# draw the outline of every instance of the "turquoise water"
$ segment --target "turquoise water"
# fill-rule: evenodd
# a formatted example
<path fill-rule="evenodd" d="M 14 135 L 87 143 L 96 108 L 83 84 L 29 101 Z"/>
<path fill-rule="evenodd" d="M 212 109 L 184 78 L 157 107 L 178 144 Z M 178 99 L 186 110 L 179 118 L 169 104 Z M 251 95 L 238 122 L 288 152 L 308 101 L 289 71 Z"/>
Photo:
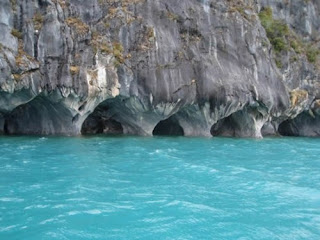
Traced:
<path fill-rule="evenodd" d="M 57 239 L 223 239 L 320 239 L 320 140 L 303 138 L 280 138 L 259 140 L 249 139 L 231 139 L 217 138 L 209 139 L 187 138 L 149 138 L 129 137 L 109 138 L 99 137 L 65 138 L 15 137 L 1 137 L 0 142 L 0 240 L 29 239 L 35 240 Z"/>

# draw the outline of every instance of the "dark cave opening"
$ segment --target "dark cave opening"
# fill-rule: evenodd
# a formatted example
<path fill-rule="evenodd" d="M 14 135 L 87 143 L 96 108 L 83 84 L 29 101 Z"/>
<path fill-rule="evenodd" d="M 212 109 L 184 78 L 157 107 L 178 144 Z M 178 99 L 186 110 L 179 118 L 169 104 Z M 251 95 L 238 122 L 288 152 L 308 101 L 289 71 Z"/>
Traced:
<path fill-rule="evenodd" d="M 179 125 L 178 121 L 176 121 L 174 117 L 171 117 L 167 119 L 159 122 L 156 126 L 153 131 L 153 135 L 156 136 L 184 136 L 184 132 L 183 128 Z"/>
<path fill-rule="evenodd" d="M 236 124 L 232 118 L 232 115 L 218 121 L 217 123 L 213 125 L 210 131 L 211 135 L 214 136 L 220 136 L 231 137 L 235 136 L 235 130 Z"/>
<path fill-rule="evenodd" d="M 8 119 L 5 119 L 4 122 L 3 126 L 3 130 L 2 133 L 6 135 L 9 135 L 10 133 L 8 127 Z"/>
<path fill-rule="evenodd" d="M 55 134 L 72 135 L 77 133 L 77 129 L 72 123 L 73 116 L 67 108 L 63 104 L 52 102 L 43 96 L 38 96 L 27 103 L 20 105 L 5 115 L 4 119 L 3 130 L 4 134 L 9 135 L 23 135 L 27 134 L 34 135 L 50 135 Z"/>
<path fill-rule="evenodd" d="M 312 137 L 316 137 L 320 135 L 320 128 L 319 126 L 320 118 L 317 114 L 312 116 L 309 111 L 304 111 L 297 116 L 293 119 L 289 119 L 283 122 L 279 125 L 278 130 L 279 134 L 283 136 L 297 136 Z"/>
<path fill-rule="evenodd" d="M 81 134 L 86 135 L 96 134 L 117 135 L 122 135 L 123 133 L 123 128 L 120 122 L 117 121 L 111 118 L 107 119 L 101 116 L 94 115 L 90 115 L 85 121 L 82 126 L 81 133 Z"/>
<path fill-rule="evenodd" d="M 221 119 L 215 124 L 212 127 L 210 131 L 212 136 L 235 137 L 246 137 L 250 138 L 254 137 L 262 137 L 261 133 L 261 129 L 256 128 L 258 127 L 257 121 L 263 121 L 263 115 L 255 108 L 250 108 L 248 107 L 241 110 L 237 111 L 226 117 Z"/>
<path fill-rule="evenodd" d="M 117 118 L 117 112 L 122 107 L 118 105 L 121 103 L 121 99 L 116 98 L 114 99 L 109 99 L 99 104 L 89 116 L 85 120 L 82 125 L 81 132 L 82 135 L 92 135 L 96 134 L 115 135 L 124 135 L 124 130 L 122 121 Z"/>

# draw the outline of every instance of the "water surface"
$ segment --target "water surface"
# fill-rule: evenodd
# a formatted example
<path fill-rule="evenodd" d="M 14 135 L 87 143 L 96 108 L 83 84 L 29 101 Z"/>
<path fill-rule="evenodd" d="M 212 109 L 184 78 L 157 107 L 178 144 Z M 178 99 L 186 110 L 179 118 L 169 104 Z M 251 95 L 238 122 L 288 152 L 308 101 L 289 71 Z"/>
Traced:
<path fill-rule="evenodd" d="M 272 138 L 260 140 L 249 139 L 201 138 L 150 138 L 128 137 L 111 138 L 101 137 L 58 138 L 26 137 L 1 137 L 0 142 L 0 240 L 31 239 L 35 240 L 58 239 L 241 239 L 320 239 L 320 140 L 304 138 Z"/>

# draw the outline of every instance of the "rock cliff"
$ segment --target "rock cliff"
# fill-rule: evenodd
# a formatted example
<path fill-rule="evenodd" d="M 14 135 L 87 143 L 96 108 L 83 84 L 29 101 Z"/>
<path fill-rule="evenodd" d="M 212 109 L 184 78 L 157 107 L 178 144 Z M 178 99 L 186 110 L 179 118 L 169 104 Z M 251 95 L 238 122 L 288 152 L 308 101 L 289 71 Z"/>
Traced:
<path fill-rule="evenodd" d="M 316 0 L 248 0 L 242 1 L 222 0 L 10 0 L 0 0 L 0 132 L 7 134 L 64 134 L 71 135 L 97 133 L 113 134 L 211 136 L 261 137 L 267 135 L 319 136 L 320 130 L 319 54 L 320 38 L 320 3 Z"/>

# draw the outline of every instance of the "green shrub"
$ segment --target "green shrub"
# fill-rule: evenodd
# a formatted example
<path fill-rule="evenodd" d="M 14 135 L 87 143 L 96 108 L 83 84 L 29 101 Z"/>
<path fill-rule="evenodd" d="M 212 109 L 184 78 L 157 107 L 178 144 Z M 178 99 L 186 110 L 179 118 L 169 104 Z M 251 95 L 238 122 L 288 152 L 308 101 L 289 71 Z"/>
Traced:
<path fill-rule="evenodd" d="M 107 43 L 104 42 L 99 45 L 99 50 L 100 48 L 101 53 L 110 54 L 113 52 L 111 48 L 109 47 Z"/>
<path fill-rule="evenodd" d="M 275 59 L 275 62 L 278 68 L 280 69 L 284 66 L 283 65 L 280 59 Z"/>
<path fill-rule="evenodd" d="M 310 63 L 315 63 L 320 52 L 319 49 L 318 49 L 314 47 L 309 46 L 306 53 L 307 58 Z"/>
<path fill-rule="evenodd" d="M 259 13 L 259 17 L 262 25 L 265 29 L 268 37 L 273 47 L 276 52 L 280 52 L 284 50 L 288 50 L 288 46 L 287 37 L 288 37 L 290 32 L 288 27 L 286 24 L 279 20 L 274 20 L 273 17 L 272 10 L 269 6 L 268 8 L 261 9 L 263 10 Z"/>
<path fill-rule="evenodd" d="M 18 30 L 14 28 L 11 30 L 11 34 L 15 37 L 19 39 L 22 39 L 22 35 L 23 36 L 21 32 Z"/>
<path fill-rule="evenodd" d="M 280 37 L 275 37 L 277 38 L 271 39 L 271 43 L 273 46 L 276 52 L 280 52 L 284 50 L 288 50 L 288 48 L 287 43 L 285 39 Z"/>
<path fill-rule="evenodd" d="M 262 25 L 265 29 L 269 29 L 272 24 L 273 20 L 273 18 L 272 9 L 270 7 L 262 9 L 260 13 L 259 12 L 259 17 Z"/>
<path fill-rule="evenodd" d="M 16 11 L 17 5 L 17 0 L 10 0 L 11 6 L 14 11 Z"/>
<path fill-rule="evenodd" d="M 291 64 L 292 63 L 298 61 L 298 57 L 296 56 L 292 56 L 290 59 Z"/>
<path fill-rule="evenodd" d="M 274 20 L 273 18 L 272 9 L 269 7 L 263 8 L 259 14 L 259 16 L 262 26 L 266 29 L 267 36 L 275 51 L 277 55 L 278 54 L 283 51 L 288 51 L 290 46 L 297 54 L 305 54 L 307 58 L 310 63 L 316 63 L 318 57 L 320 53 L 320 50 L 310 45 L 309 46 L 305 43 L 292 31 L 290 31 L 289 27 L 283 22 L 279 20 Z M 282 66 L 281 61 L 276 61 L 277 66 Z"/>
<path fill-rule="evenodd" d="M 82 34 L 80 35 L 87 34 L 89 31 L 89 26 L 80 19 L 78 18 L 70 17 L 66 19 L 66 21 L 67 25 L 68 25 L 74 28 L 78 34 Z"/>
<path fill-rule="evenodd" d="M 296 39 L 292 39 L 290 42 L 290 45 L 297 54 L 298 54 L 302 53 L 303 49 L 303 43 L 300 41 Z"/>
<path fill-rule="evenodd" d="M 40 30 L 42 27 L 44 19 L 42 15 L 40 13 L 36 13 L 33 18 L 34 27 L 36 30 Z"/>
<path fill-rule="evenodd" d="M 118 42 L 114 42 L 113 45 L 113 54 L 115 58 L 115 59 L 118 64 L 114 64 L 117 65 L 119 65 L 125 62 L 123 54 L 124 50 L 123 46 Z"/>

